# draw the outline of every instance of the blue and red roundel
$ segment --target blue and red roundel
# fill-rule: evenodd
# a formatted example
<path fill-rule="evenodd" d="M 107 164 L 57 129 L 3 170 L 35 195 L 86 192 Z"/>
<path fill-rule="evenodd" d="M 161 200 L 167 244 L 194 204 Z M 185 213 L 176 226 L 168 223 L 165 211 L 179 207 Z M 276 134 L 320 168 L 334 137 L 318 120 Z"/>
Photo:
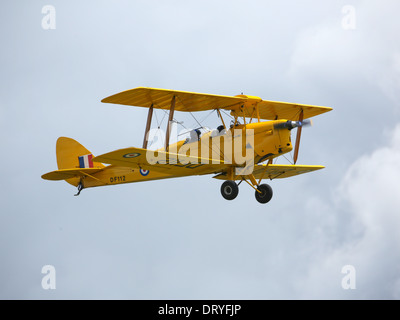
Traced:
<path fill-rule="evenodd" d="M 147 176 L 149 174 L 149 170 L 140 169 L 140 174 L 143 176 Z"/>

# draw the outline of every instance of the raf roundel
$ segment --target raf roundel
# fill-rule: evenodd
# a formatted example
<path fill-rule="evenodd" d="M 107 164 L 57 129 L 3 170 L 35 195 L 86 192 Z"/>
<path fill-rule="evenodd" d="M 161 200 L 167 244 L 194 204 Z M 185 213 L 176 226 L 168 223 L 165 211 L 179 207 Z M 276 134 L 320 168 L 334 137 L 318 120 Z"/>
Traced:
<path fill-rule="evenodd" d="M 129 153 L 122 156 L 125 158 L 134 158 L 140 156 L 140 153 Z"/>
<path fill-rule="evenodd" d="M 149 170 L 140 169 L 140 174 L 143 176 L 147 176 L 149 174 Z"/>

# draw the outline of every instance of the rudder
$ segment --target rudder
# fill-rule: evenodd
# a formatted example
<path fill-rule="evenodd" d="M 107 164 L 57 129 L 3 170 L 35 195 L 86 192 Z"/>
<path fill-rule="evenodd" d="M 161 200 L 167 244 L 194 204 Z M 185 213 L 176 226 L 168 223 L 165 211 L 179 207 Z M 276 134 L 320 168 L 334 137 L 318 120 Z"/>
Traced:
<path fill-rule="evenodd" d="M 100 168 L 106 167 L 101 163 L 95 162 L 91 162 L 91 157 L 86 157 L 89 159 L 83 159 L 86 161 L 82 161 L 82 157 L 90 155 L 93 156 L 91 152 L 78 142 L 73 139 L 65 137 L 61 137 L 57 139 L 56 148 L 56 152 L 58 169 L 62 169 L 83 168 L 87 167 Z"/>
<path fill-rule="evenodd" d="M 90 158 L 94 157 L 91 152 L 78 142 L 73 139 L 65 137 L 59 137 L 56 144 L 56 149 L 57 165 L 59 170 L 65 169 L 86 168 L 97 168 L 101 169 L 105 167 L 102 163 L 96 162 L 92 162 Z M 72 185 L 77 186 L 80 182 L 80 178 L 72 178 L 64 180 Z"/>

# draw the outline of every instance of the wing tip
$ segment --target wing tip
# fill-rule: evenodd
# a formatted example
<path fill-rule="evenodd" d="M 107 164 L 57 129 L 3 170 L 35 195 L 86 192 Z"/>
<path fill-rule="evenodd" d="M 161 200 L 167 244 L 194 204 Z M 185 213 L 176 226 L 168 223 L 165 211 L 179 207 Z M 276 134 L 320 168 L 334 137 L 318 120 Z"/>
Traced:
<path fill-rule="evenodd" d="M 106 97 L 101 100 L 102 103 L 111 103 L 120 104 L 119 102 L 115 102 L 114 99 L 115 98 L 122 94 L 129 92 L 131 92 L 137 90 L 147 89 L 151 89 L 152 88 L 141 87 L 137 87 L 135 88 L 129 89 L 122 91 L 119 92 L 112 95 Z"/>

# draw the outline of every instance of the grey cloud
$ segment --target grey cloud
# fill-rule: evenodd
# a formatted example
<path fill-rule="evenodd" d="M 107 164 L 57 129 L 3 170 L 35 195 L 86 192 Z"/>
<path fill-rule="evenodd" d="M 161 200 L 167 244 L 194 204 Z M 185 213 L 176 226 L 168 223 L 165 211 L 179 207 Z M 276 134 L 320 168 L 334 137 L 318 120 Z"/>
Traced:
<path fill-rule="evenodd" d="M 1 2 L 2 32 L 0 104 L 2 157 L 0 166 L 2 205 L 0 216 L 0 252 L 5 259 L 1 267 L 0 297 L 29 299 L 86 298 L 180 298 L 253 299 L 300 298 L 399 298 L 398 257 L 391 249 L 399 245 L 394 229 L 399 221 L 393 214 L 398 205 L 396 197 L 382 191 L 398 175 L 392 161 L 396 159 L 398 145 L 390 142 L 390 135 L 398 136 L 397 123 L 398 61 L 397 2 L 355 1 L 358 19 L 356 32 L 345 33 L 340 27 L 342 0 L 325 3 L 317 1 L 233 1 L 173 2 L 168 5 L 162 1 L 75 2 L 53 1 L 57 14 L 57 30 L 41 30 L 41 3 L 32 1 L 18 2 Z M 334 111 L 316 118 L 314 127 L 304 130 L 300 156 L 300 163 L 327 165 L 324 171 L 283 181 L 273 181 L 274 199 L 265 207 L 255 202 L 253 190 L 241 185 L 239 198 L 227 203 L 219 194 L 220 182 L 206 176 L 84 190 L 80 197 L 73 197 L 74 190 L 70 185 L 40 180 L 41 174 L 56 169 L 55 142 L 60 135 L 75 138 L 96 155 L 122 147 L 141 146 L 146 113 L 143 109 L 101 104 L 100 100 L 108 95 L 138 86 L 146 86 L 231 95 L 245 93 L 266 99 L 333 106 Z M 355 263 L 359 287 L 354 291 L 345 291 L 340 287 L 342 265 Z M 44 264 L 53 264 L 57 271 L 57 290 L 47 292 L 40 287 L 41 269 Z M 374 201 L 360 201 L 365 193 L 372 197 L 365 178 L 379 188 Z M 196 124 L 190 116 L 179 115 L 188 127 Z M 218 125 L 218 119 L 212 116 L 205 123 L 211 127 Z"/>

